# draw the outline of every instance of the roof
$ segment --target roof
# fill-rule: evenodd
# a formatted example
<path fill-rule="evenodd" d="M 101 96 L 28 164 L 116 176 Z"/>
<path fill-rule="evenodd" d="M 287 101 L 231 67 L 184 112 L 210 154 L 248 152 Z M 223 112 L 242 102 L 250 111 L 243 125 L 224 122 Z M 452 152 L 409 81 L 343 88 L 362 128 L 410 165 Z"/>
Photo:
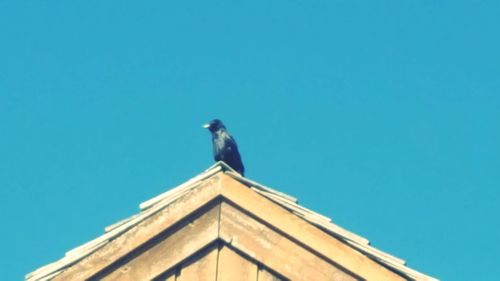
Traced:
<path fill-rule="evenodd" d="M 140 212 L 105 228 L 105 233 L 93 240 L 67 252 L 63 258 L 40 268 L 26 275 L 26 281 L 57 280 L 81 280 L 76 278 L 66 278 L 66 276 L 77 276 L 75 272 L 87 270 L 96 264 L 97 259 L 102 265 L 101 272 L 135 249 L 144 245 L 153 237 L 157 237 L 167 229 L 171 229 L 187 217 L 211 204 L 218 198 L 223 198 L 225 203 L 219 201 L 219 220 L 224 209 L 232 210 L 242 217 L 247 214 L 265 226 L 271 226 L 273 230 L 287 237 L 313 252 L 318 256 L 356 274 L 366 280 L 390 280 L 388 279 L 374 279 L 370 276 L 397 276 L 403 278 L 394 280 L 438 280 L 408 267 L 405 261 L 371 246 L 369 240 L 351 232 L 333 223 L 331 219 L 299 205 L 297 199 L 241 176 L 223 162 L 218 162 L 200 174 L 184 183 L 140 204 Z M 203 240 L 196 250 L 205 249 L 218 241 L 225 241 L 226 248 L 231 246 L 257 260 L 261 259 L 255 249 L 246 249 L 241 237 L 233 237 L 231 233 L 222 231 L 220 221 L 214 237 L 205 234 Z M 269 268 L 273 270 L 280 265 L 268 258 L 264 265 L 274 265 Z M 161 216 L 168 209 L 168 215 Z M 175 260 L 177 265 L 182 260 Z"/>

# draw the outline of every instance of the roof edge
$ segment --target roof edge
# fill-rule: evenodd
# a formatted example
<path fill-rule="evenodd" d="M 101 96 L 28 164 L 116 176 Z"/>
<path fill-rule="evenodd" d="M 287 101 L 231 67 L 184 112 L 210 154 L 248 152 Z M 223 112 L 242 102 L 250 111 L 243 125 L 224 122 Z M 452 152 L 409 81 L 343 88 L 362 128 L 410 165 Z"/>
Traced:
<path fill-rule="evenodd" d="M 90 255 L 118 236 L 139 224 L 200 185 L 204 181 L 222 172 L 224 176 L 248 188 L 257 195 L 262 196 L 312 225 L 327 234 L 335 237 L 356 251 L 366 256 L 384 267 L 412 280 L 422 280 L 437 281 L 438 279 L 424 274 L 405 266 L 406 262 L 399 258 L 393 256 L 369 245 L 368 239 L 348 231 L 331 222 L 330 218 L 298 205 L 296 198 L 263 185 L 242 176 L 225 163 L 219 161 L 201 173 L 181 184 L 140 204 L 141 212 L 107 227 L 106 233 L 86 243 L 67 252 L 65 256 L 59 260 L 41 267 L 25 276 L 26 280 L 31 281 L 50 280 L 74 264 Z"/>

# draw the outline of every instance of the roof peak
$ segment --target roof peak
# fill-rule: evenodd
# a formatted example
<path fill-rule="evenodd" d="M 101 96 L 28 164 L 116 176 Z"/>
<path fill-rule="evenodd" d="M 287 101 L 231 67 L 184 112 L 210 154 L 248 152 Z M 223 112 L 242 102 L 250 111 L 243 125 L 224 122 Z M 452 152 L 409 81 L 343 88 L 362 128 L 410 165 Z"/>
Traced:
<path fill-rule="evenodd" d="M 224 162 L 217 162 L 196 176 L 178 186 L 140 204 L 140 212 L 133 216 L 105 228 L 106 233 L 99 237 L 66 253 L 65 257 L 58 261 L 40 268 L 26 276 L 28 281 L 43 280 L 50 280 L 55 276 L 64 271 L 69 267 L 97 251 L 118 237 L 182 198 L 191 194 L 208 183 L 214 185 L 213 189 L 221 188 L 220 178 L 235 180 L 259 195 L 286 210 L 293 215 L 318 228 L 325 233 L 338 239 L 352 248 L 387 268 L 413 280 L 437 280 L 404 266 L 406 262 L 389 254 L 372 247 L 367 239 L 350 232 L 337 225 L 333 224 L 329 218 L 299 205 L 296 198 L 263 185 L 242 176 Z M 222 172 L 225 176 L 217 178 Z M 221 191 L 213 190 L 214 194 Z M 244 191 L 249 195 L 248 191 Z"/>

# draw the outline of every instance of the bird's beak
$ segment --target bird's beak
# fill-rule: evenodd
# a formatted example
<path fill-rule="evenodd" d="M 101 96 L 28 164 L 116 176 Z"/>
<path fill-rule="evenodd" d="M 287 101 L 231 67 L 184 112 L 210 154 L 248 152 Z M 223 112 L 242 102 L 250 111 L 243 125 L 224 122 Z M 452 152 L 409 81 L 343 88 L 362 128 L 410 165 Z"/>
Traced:
<path fill-rule="evenodd" d="M 210 124 L 204 124 L 202 127 L 207 129 L 208 128 L 210 127 Z"/>

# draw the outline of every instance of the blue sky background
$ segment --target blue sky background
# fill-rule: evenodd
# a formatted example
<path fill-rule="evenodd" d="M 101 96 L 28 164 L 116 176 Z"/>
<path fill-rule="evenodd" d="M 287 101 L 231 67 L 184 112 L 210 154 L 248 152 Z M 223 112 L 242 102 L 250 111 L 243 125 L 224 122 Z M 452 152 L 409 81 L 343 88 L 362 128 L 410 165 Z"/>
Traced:
<path fill-rule="evenodd" d="M 300 198 L 300 203 L 332 218 L 337 223 L 369 239 L 374 246 L 408 260 L 410 266 L 444 280 L 498 280 L 500 252 L 499 190 L 500 184 L 500 72 L 500 1 L 191 1 L 47 1 L 0 1 L 0 191 L 2 220 L 0 266 L 1 280 L 20 280 L 24 274 L 57 259 L 68 250 L 103 233 L 104 227 L 137 212 L 138 204 L 190 178 L 212 164 L 210 134 L 199 126 L 216 116 L 223 119 L 239 143 L 248 177 Z"/>

